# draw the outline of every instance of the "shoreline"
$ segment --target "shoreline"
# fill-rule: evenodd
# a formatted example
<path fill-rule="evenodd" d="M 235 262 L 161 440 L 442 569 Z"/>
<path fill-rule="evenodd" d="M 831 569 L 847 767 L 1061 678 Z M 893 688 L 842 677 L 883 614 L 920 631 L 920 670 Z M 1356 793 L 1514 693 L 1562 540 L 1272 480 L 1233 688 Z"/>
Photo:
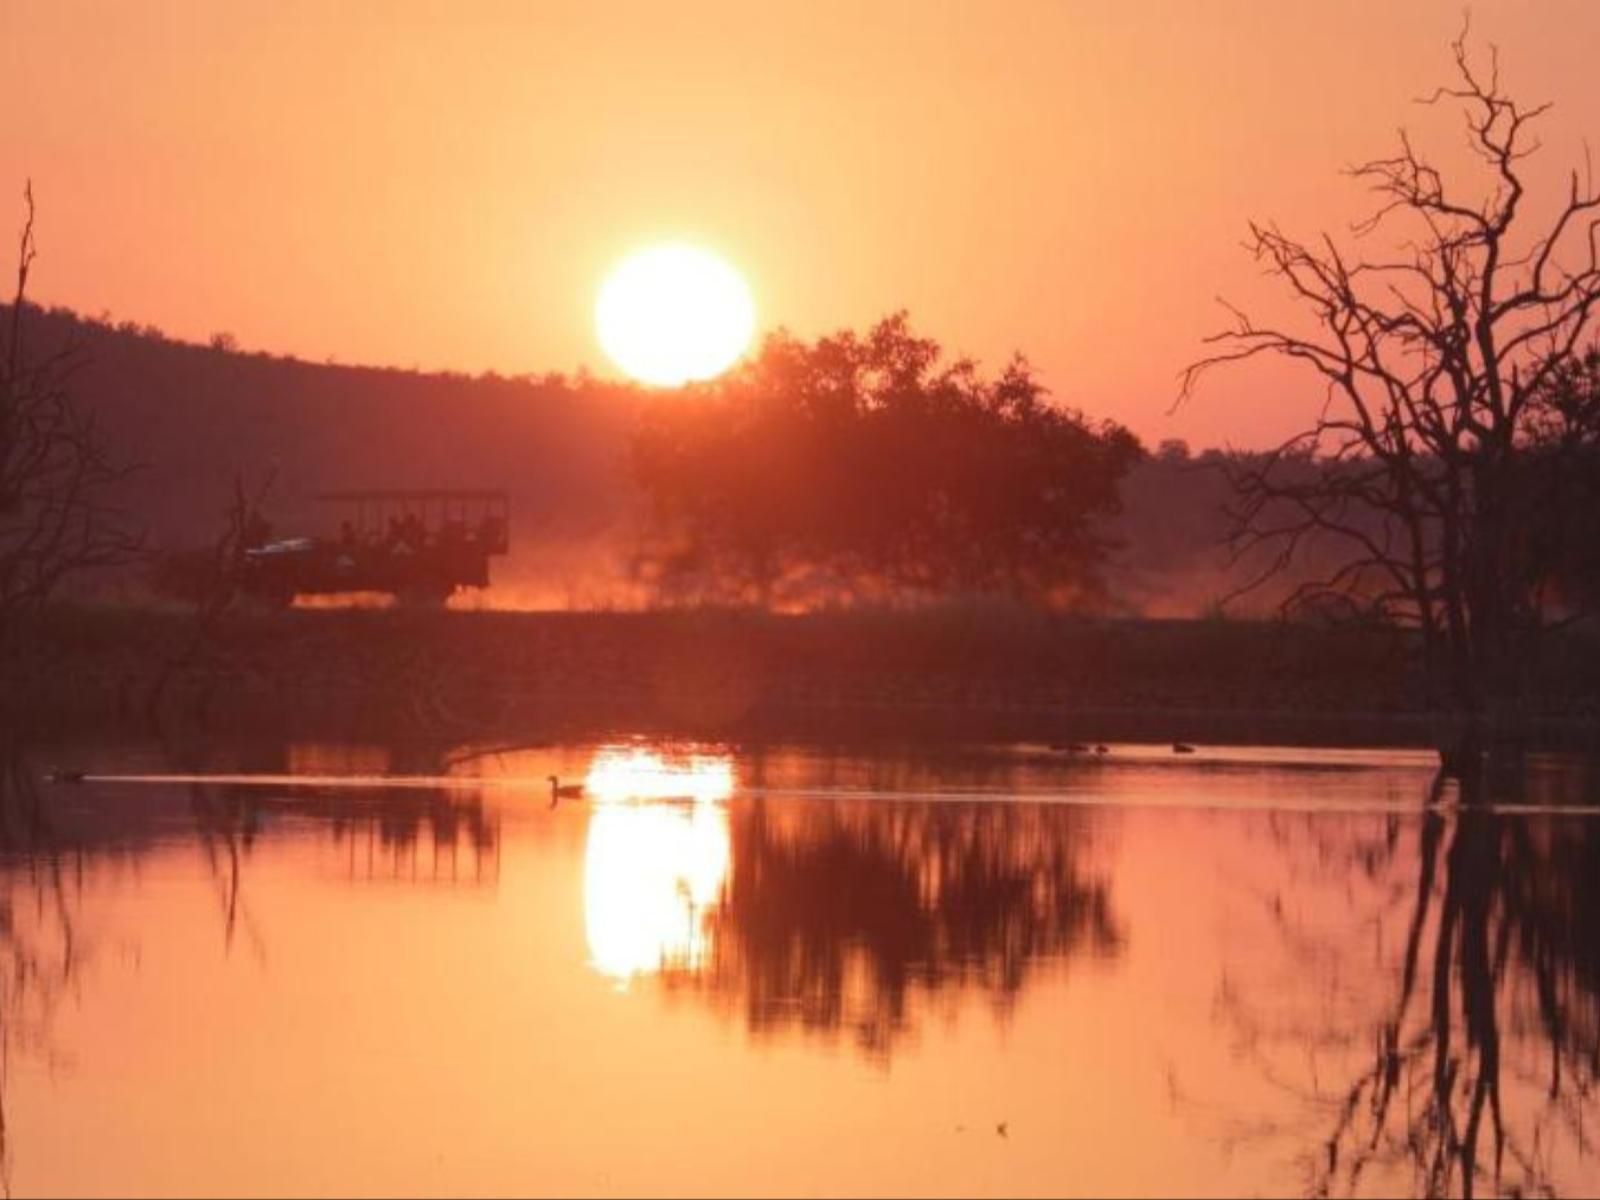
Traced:
<path fill-rule="evenodd" d="M 197 644 L 193 617 L 174 610 L 63 605 L 41 612 L 23 628 L 0 685 L 0 717 L 15 727 L 58 730 L 161 726 L 270 729 L 309 737 L 359 734 L 476 740 L 560 731 L 643 731 L 714 737 L 808 732 L 823 737 L 1252 742 L 1267 744 L 1428 746 L 1471 723 L 1430 709 L 1408 639 L 1395 631 L 1317 628 L 1269 622 L 1067 618 L 976 608 L 776 615 L 735 610 L 529 613 L 311 609 L 231 614 Z M 1535 694 L 1517 714 L 1479 723 L 1488 733 L 1542 748 L 1600 749 L 1600 644 L 1576 638 L 1549 655 Z"/>

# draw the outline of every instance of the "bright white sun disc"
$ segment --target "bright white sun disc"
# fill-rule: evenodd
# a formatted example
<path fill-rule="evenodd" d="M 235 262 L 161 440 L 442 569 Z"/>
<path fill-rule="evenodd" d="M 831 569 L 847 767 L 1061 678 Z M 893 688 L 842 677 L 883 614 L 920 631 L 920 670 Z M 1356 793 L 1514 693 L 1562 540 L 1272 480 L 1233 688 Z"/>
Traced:
<path fill-rule="evenodd" d="M 709 251 L 674 242 L 649 248 L 627 257 L 611 272 L 601 289 L 596 306 L 597 335 L 603 349 L 619 368 L 638 381 L 657 386 L 671 387 L 716 376 L 732 365 L 749 346 L 755 330 L 755 308 L 745 281 L 733 267 Z"/>

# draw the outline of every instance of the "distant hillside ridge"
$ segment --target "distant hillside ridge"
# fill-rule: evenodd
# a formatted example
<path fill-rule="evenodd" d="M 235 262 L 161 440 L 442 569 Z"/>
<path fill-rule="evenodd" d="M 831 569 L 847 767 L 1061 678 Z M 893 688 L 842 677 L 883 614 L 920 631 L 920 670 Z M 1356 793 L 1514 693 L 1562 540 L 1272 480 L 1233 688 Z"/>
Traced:
<path fill-rule="evenodd" d="M 492 565 L 493 588 L 481 599 L 496 607 L 630 606 L 645 600 L 626 578 L 632 514 L 640 499 L 630 471 L 630 444 L 641 406 L 663 400 L 629 385 L 556 375 L 509 377 L 324 363 L 241 349 L 224 333 L 207 345 L 175 340 L 148 326 L 29 306 L 24 313 L 25 338 L 32 356 L 71 347 L 77 364 L 69 385 L 77 401 L 93 414 L 115 460 L 136 467 L 118 499 L 146 530 L 151 549 L 196 546 L 217 537 L 236 472 L 252 487 L 274 471 L 267 510 L 277 534 L 333 532 L 337 513 L 311 500 L 320 491 L 372 488 L 506 488 L 511 496 L 512 553 Z M 1122 485 L 1122 512 L 1107 523 L 1118 546 L 1108 571 L 1119 611 L 1191 616 L 1238 580 L 1223 551 L 1225 487 L 1215 450 L 1190 456 L 1187 448 L 1171 442 L 1133 469 Z"/>
<path fill-rule="evenodd" d="M 170 339 L 151 327 L 87 318 L 68 309 L 27 307 L 23 315 L 26 346 L 34 359 L 70 346 L 77 364 L 69 382 L 72 395 L 92 415 L 117 462 L 137 467 L 118 499 L 145 525 L 152 547 L 192 545 L 216 536 L 235 473 L 253 485 L 275 471 L 268 513 L 285 534 L 328 522 L 332 514 L 310 500 L 315 493 L 333 489 L 503 487 L 512 494 L 513 558 L 530 543 L 590 540 L 616 523 L 629 505 L 628 439 L 643 393 L 629 386 L 556 376 L 514 378 L 321 363 L 237 349 L 226 334 L 205 345 Z"/>

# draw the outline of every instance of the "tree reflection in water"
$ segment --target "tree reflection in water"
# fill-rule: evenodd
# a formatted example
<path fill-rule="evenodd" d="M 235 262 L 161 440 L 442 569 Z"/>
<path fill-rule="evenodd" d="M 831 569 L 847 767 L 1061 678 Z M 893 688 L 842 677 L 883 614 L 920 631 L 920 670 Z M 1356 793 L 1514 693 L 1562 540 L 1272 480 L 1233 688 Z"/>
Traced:
<path fill-rule="evenodd" d="M 0 737 L 0 1188 L 9 1197 L 11 1153 L 7 1084 L 14 1054 L 55 1061 L 58 1056 L 51 1037 L 56 1012 L 76 994 L 84 971 L 97 955 L 99 939 L 81 929 L 80 911 L 83 894 L 107 875 L 121 872 L 152 844 L 151 832 L 126 819 L 114 819 L 98 831 L 49 803 L 25 746 L 10 737 Z"/>
<path fill-rule="evenodd" d="M 455 870 L 455 857 L 464 846 L 471 857 L 471 883 L 498 869 L 499 824 L 474 793 L 422 787 L 373 791 L 301 788 L 277 791 L 233 784 L 193 782 L 184 786 L 188 823 L 168 824 L 179 812 L 157 800 L 140 806 L 78 803 L 91 790 L 47 791 L 25 745 L 0 738 L 0 1192 L 10 1195 L 6 1081 L 12 1054 L 51 1057 L 50 1029 L 59 1006 L 74 995 L 97 948 L 94 938 L 80 929 L 86 898 L 106 879 L 175 837 L 193 836 L 217 890 L 225 949 L 231 949 L 238 929 L 245 928 L 258 952 L 264 951 L 244 904 L 246 866 L 265 825 L 286 815 L 311 822 L 335 842 L 350 845 L 351 878 L 373 877 L 375 862 L 388 865 L 383 876 L 426 881 L 416 870 L 418 850 L 425 836 L 436 858 L 431 880 L 440 880 L 439 856 L 450 856 L 449 883 L 466 876 Z M 170 762 L 184 770 L 199 770 L 209 765 L 204 757 L 167 748 Z M 278 747 L 267 759 L 246 764 L 256 770 L 283 771 L 284 748 Z M 357 841 L 365 845 L 366 873 L 356 869 Z"/>
<path fill-rule="evenodd" d="M 11 1194 L 8 1108 L 6 1102 L 6 1079 L 13 1052 L 48 1054 L 48 1031 L 53 1012 L 73 986 L 82 951 L 77 939 L 71 897 L 75 858 L 60 844 L 41 800 L 37 782 L 20 748 L 8 740 L 0 744 L 0 853 L 7 875 L 15 876 L 10 886 L 0 886 L 0 1186 L 7 1197 Z"/>
<path fill-rule="evenodd" d="M 706 951 L 694 965 L 668 964 L 662 978 L 668 986 L 742 1008 L 748 1027 L 759 1036 L 794 1027 L 829 1033 L 847 1029 L 866 1053 L 884 1058 L 912 1028 L 912 998 L 965 987 L 982 988 L 1003 1015 L 1038 965 L 1082 954 L 1115 955 L 1124 941 L 1105 882 L 1088 874 L 1082 862 L 1090 831 L 1086 814 L 1057 806 L 1003 803 L 905 803 L 886 800 L 782 803 L 756 799 L 735 804 L 729 814 L 731 869 L 721 902 L 707 915 Z"/>
<path fill-rule="evenodd" d="M 1458 805 L 1438 806 L 1450 793 L 1439 781 L 1417 825 L 1389 820 L 1380 835 L 1312 836 L 1321 872 L 1364 876 L 1384 898 L 1370 920 L 1350 920 L 1346 927 L 1383 942 L 1389 926 L 1397 927 L 1398 960 L 1386 959 L 1373 979 L 1369 949 L 1325 947 L 1323 994 L 1360 995 L 1364 1011 L 1353 1028 L 1369 1048 L 1338 1086 L 1293 1085 L 1290 1062 L 1309 1045 L 1336 1047 L 1349 1015 L 1319 1011 L 1307 1019 L 1305 997 L 1319 988 L 1299 988 L 1301 1017 L 1273 1021 L 1264 1016 L 1271 1002 L 1227 982 L 1220 1007 L 1282 1088 L 1304 1100 L 1301 1123 L 1285 1117 L 1270 1122 L 1273 1135 L 1291 1134 L 1303 1145 L 1308 1193 L 1318 1196 L 1409 1188 L 1417 1195 L 1554 1195 L 1574 1167 L 1590 1159 L 1591 1104 L 1600 1074 L 1600 819 L 1515 811 L 1518 805 L 1582 796 L 1593 803 L 1595 782 L 1583 771 L 1532 777 L 1518 766 L 1452 782 Z M 1304 930 L 1286 922 L 1281 927 L 1301 963 L 1310 960 Z"/>

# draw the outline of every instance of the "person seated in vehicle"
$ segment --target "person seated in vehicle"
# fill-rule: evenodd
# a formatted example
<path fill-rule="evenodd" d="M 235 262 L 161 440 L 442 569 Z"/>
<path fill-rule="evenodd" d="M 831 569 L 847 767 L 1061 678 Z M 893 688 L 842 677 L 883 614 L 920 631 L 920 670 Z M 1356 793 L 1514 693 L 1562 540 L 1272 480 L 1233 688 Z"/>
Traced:
<path fill-rule="evenodd" d="M 427 531 L 420 517 L 415 513 L 407 512 L 404 517 L 402 523 L 402 536 L 411 549 L 420 550 L 425 547 L 427 540 Z"/>

